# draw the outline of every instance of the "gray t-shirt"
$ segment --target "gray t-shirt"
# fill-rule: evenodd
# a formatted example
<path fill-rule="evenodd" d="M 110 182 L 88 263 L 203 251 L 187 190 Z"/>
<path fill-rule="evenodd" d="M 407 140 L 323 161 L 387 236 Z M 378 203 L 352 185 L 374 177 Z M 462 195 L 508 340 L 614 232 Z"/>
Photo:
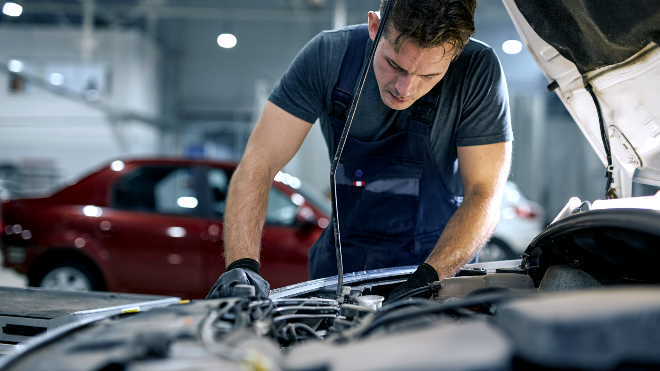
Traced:
<path fill-rule="evenodd" d="M 439 171 L 448 190 L 459 196 L 464 194 L 458 166 L 456 146 L 470 146 L 512 141 L 513 135 L 511 130 L 507 88 L 503 72 L 493 49 L 481 42 L 471 39 L 459 57 L 451 63 L 447 73 L 440 82 L 441 86 L 438 113 L 430 131 L 430 142 Z M 314 38 L 301 50 L 269 97 L 270 101 L 287 112 L 307 122 L 314 123 L 318 117 L 326 143 L 330 143 L 333 135 L 328 113 L 332 106 L 331 95 L 338 78 L 340 68 L 352 31 L 357 26 L 350 26 L 342 29 L 322 32 Z M 391 109 L 382 102 L 372 65 L 371 65 L 357 108 L 349 135 L 363 141 L 379 140 L 393 132 L 407 128 L 410 108 L 400 111 Z M 366 45 L 365 64 L 373 43 L 370 39 Z"/>

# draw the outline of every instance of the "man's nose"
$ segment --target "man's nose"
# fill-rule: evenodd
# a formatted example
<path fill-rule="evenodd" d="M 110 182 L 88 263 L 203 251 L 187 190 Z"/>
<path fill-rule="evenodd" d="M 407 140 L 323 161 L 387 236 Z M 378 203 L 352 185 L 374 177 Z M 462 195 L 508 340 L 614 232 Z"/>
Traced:
<path fill-rule="evenodd" d="M 413 94 L 415 81 L 415 76 L 411 74 L 407 74 L 403 76 L 400 76 L 397 80 L 395 87 L 397 91 L 400 95 L 403 98 L 411 96 Z"/>

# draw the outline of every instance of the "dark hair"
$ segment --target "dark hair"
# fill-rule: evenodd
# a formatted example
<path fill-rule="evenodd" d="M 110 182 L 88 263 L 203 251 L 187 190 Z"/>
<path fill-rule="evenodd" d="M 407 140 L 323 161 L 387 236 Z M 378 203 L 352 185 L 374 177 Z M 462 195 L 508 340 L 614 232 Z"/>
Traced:
<path fill-rule="evenodd" d="M 391 26 L 401 33 L 394 42 L 395 51 L 399 52 L 405 41 L 411 41 L 421 48 L 430 48 L 442 46 L 447 43 L 451 45 L 454 52 L 454 58 L 459 55 L 467 41 L 475 33 L 474 20 L 474 15 L 476 8 L 476 0 L 389 0 L 393 2 L 384 31 L 384 37 L 388 36 Z M 380 12 L 382 16 L 388 0 L 381 0 Z"/>

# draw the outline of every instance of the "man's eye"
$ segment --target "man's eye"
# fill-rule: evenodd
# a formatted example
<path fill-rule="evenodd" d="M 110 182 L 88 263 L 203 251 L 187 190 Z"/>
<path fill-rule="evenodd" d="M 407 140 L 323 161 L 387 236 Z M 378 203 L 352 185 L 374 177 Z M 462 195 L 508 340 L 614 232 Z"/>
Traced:
<path fill-rule="evenodd" d="M 388 62 L 389 64 L 394 71 L 400 71 L 404 70 L 402 68 L 397 66 L 393 64 L 389 61 Z"/>

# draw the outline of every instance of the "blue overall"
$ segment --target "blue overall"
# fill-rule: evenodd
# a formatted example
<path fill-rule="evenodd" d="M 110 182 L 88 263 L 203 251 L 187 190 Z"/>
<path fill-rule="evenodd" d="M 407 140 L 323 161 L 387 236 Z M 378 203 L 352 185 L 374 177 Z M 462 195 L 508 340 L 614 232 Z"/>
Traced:
<path fill-rule="evenodd" d="M 343 261 L 345 273 L 396 266 L 417 265 L 423 263 L 435 246 L 448 221 L 460 205 L 462 198 L 451 193 L 444 184 L 434 160 L 429 135 L 431 123 L 436 119 L 439 85 L 412 106 L 407 129 L 395 132 L 380 141 L 361 141 L 349 134 L 336 173 L 338 212 Z M 333 131 L 332 154 L 336 151 L 345 123 L 346 108 L 350 106 L 351 95 L 360 71 L 369 34 L 366 25 L 355 29 L 351 37 L 332 96 L 333 106 L 329 116 Z M 309 259 L 309 269 L 311 279 L 337 275 L 333 228 L 329 225 L 311 249 Z"/>

